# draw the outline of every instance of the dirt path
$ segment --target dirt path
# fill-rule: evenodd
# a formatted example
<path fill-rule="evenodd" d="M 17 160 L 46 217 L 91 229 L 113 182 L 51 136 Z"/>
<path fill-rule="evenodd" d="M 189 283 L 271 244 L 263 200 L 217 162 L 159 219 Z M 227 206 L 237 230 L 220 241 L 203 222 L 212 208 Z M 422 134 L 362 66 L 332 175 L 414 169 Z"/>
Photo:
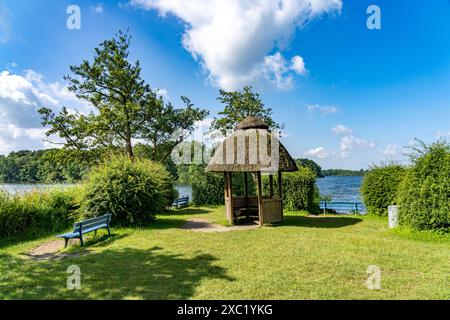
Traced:
<path fill-rule="evenodd" d="M 86 250 L 72 253 L 68 253 L 60 252 L 64 247 L 64 240 L 60 239 L 52 240 L 41 244 L 30 251 L 30 252 L 22 254 L 27 258 L 37 261 L 44 260 L 59 260 L 68 257 L 74 257 L 88 254 L 90 252 Z M 69 244 L 72 242 L 70 239 Z"/>
<path fill-rule="evenodd" d="M 188 222 L 184 224 L 181 228 L 191 230 L 197 232 L 226 232 L 230 231 L 243 230 L 254 229 L 259 227 L 259 225 L 255 223 L 242 225 L 238 225 L 230 227 L 226 227 L 221 225 L 212 223 L 210 220 L 203 218 L 191 218 Z"/>

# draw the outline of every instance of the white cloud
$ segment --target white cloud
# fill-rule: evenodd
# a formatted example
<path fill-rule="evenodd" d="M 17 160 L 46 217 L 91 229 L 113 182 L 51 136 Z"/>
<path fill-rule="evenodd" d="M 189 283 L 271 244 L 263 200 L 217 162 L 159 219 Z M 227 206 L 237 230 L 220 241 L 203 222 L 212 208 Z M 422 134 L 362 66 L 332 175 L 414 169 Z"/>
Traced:
<path fill-rule="evenodd" d="M 353 132 L 353 130 L 349 128 L 344 125 L 340 124 L 339 124 L 332 128 L 332 131 L 336 134 L 352 134 Z"/>
<path fill-rule="evenodd" d="M 440 131 L 442 130 L 438 131 L 436 135 L 438 139 L 439 138 L 443 138 L 450 137 L 450 131 Z"/>
<path fill-rule="evenodd" d="M 320 159 L 324 159 L 328 157 L 329 155 L 329 154 L 324 147 L 316 147 L 318 148 L 308 150 L 304 153 L 306 157 L 307 156 Z"/>
<path fill-rule="evenodd" d="M 323 116 L 330 115 L 328 114 L 333 114 L 338 112 L 338 108 L 334 106 L 330 105 L 327 105 L 311 104 L 306 106 L 308 112 L 312 114 L 317 111 Z"/>
<path fill-rule="evenodd" d="M 396 144 L 394 143 L 390 143 L 392 144 L 388 144 L 385 148 L 380 151 L 382 155 L 391 157 L 395 156 L 399 154 L 401 148 Z"/>
<path fill-rule="evenodd" d="M 98 14 L 103 13 L 104 9 L 103 3 L 99 3 L 97 4 L 96 5 L 96 6 L 91 7 L 91 11 Z"/>
<path fill-rule="evenodd" d="M 161 16 L 171 14 L 182 20 L 186 24 L 182 42 L 184 47 L 198 61 L 208 73 L 212 83 L 224 89 L 229 90 L 239 89 L 246 84 L 252 84 L 264 79 L 281 89 L 292 87 L 293 74 L 305 74 L 306 70 L 303 58 L 297 55 L 292 58 L 289 64 L 280 52 L 290 43 L 297 29 L 320 15 L 327 13 L 339 13 L 342 6 L 342 0 L 189 0 L 129 0 L 132 6 L 148 10 L 157 10 Z"/>
<path fill-rule="evenodd" d="M 375 142 L 364 139 L 359 138 L 352 135 L 347 135 L 343 137 L 342 137 L 340 141 L 340 143 L 341 157 L 345 158 L 348 157 L 355 148 L 368 148 L 370 149 L 375 147 Z"/>
<path fill-rule="evenodd" d="M 287 60 L 278 52 L 273 55 L 266 56 L 264 59 L 263 75 L 265 79 L 277 88 L 283 90 L 288 90 L 292 88 L 293 84 L 293 79 L 292 74 L 289 72 L 292 71 L 297 74 L 301 74 L 303 75 L 307 73 L 303 60 L 300 56 L 294 56 L 291 60 L 290 65 Z"/>
<path fill-rule="evenodd" d="M 297 74 L 301 74 L 303 75 L 307 73 L 307 69 L 305 68 L 305 64 L 304 59 L 300 56 L 296 55 L 298 56 L 294 56 L 291 60 L 291 69 L 297 73 Z"/>
<path fill-rule="evenodd" d="M 82 102 L 75 97 L 75 95 L 67 90 L 66 86 L 58 82 L 51 83 L 45 81 L 44 77 L 32 70 L 26 70 L 23 75 L 13 74 L 7 71 L 0 72 L 0 154 L 8 153 L 13 150 L 42 148 L 49 146 L 42 139 L 46 130 L 41 125 L 41 120 L 37 110 L 42 107 L 49 107 L 57 110 L 65 104 L 69 107 L 78 109 L 82 112 L 87 112 L 91 110 L 86 103 Z"/>
<path fill-rule="evenodd" d="M 195 122 L 195 126 L 200 129 L 203 131 L 201 132 L 208 131 L 214 119 L 210 117 L 206 117 L 205 119 L 198 121 Z"/>
<path fill-rule="evenodd" d="M 10 62 L 12 63 L 8 63 L 6 67 L 7 70 L 13 69 L 18 67 L 18 64 L 14 62 Z"/>
<path fill-rule="evenodd" d="M 169 95 L 167 89 L 163 88 L 164 89 L 157 89 L 156 92 L 157 95 L 166 99 L 170 98 L 169 97 Z"/>
<path fill-rule="evenodd" d="M 0 154 L 7 154 L 12 151 L 16 151 L 19 149 L 31 149 L 42 148 L 55 147 L 52 145 L 48 142 L 44 140 L 46 137 L 45 133 L 47 129 L 43 128 L 20 128 L 13 124 L 0 124 Z"/>

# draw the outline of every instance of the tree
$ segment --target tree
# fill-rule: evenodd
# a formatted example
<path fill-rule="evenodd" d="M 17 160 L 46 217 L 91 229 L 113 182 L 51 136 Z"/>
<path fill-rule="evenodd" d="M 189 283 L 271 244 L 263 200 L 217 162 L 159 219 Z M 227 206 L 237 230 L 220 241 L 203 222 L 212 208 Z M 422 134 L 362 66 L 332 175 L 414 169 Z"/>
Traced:
<path fill-rule="evenodd" d="M 95 50 L 95 55 L 92 62 L 85 60 L 78 66 L 70 66 L 71 74 L 64 77 L 71 85 L 67 88 L 80 99 L 88 101 L 96 110 L 86 115 L 76 112 L 70 112 L 65 107 L 56 115 L 51 109 L 43 108 L 39 109 L 43 126 L 50 126 L 47 136 L 56 134 L 64 140 L 64 147 L 81 151 L 88 150 L 98 150 L 94 154 L 98 159 L 104 150 L 118 151 L 123 150 L 130 159 L 134 159 L 133 141 L 137 139 L 148 139 L 156 151 L 162 145 L 166 145 L 170 139 L 169 131 L 175 128 L 192 130 L 195 121 L 202 120 L 208 112 L 193 107 L 188 98 L 182 97 L 187 107 L 183 109 L 176 109 L 170 104 L 166 104 L 158 94 L 149 87 L 141 77 L 141 69 L 139 61 L 132 63 L 128 60 L 131 36 L 120 31 L 115 38 L 102 42 Z M 171 145 L 175 145 L 180 141 L 174 141 Z"/>
<path fill-rule="evenodd" d="M 222 117 L 215 117 L 210 128 L 220 131 L 221 134 L 225 135 L 227 130 L 232 129 L 247 116 L 254 116 L 260 118 L 272 129 L 281 129 L 282 125 L 276 123 L 272 118 L 272 108 L 266 108 L 261 99 L 258 93 L 254 93 L 251 86 L 245 86 L 242 91 L 235 91 L 229 92 L 222 90 L 220 90 L 217 100 L 223 104 L 226 104 L 224 110 L 218 113 Z"/>
<path fill-rule="evenodd" d="M 89 165 L 80 155 L 78 151 L 61 149 L 48 149 L 35 151 L 24 150 L 15 152 L 11 152 L 8 156 L 0 156 L 0 182 L 6 182 L 10 183 L 19 182 L 56 182 L 61 181 L 74 182 L 79 181 L 88 170 Z"/>
<path fill-rule="evenodd" d="M 185 109 L 175 109 L 171 103 L 166 104 L 160 99 L 158 104 L 155 104 L 152 114 L 148 114 L 147 119 L 142 128 L 142 139 L 149 141 L 151 146 L 150 160 L 162 162 L 166 160 L 177 145 L 184 141 L 188 134 L 195 129 L 195 122 L 203 119 L 208 115 L 208 111 L 195 108 L 191 102 L 187 97 L 180 97 L 185 105 Z"/>
<path fill-rule="evenodd" d="M 307 167 L 311 169 L 315 174 L 318 178 L 324 177 L 323 173 L 322 175 L 322 170 L 320 166 L 314 161 L 309 159 L 303 158 L 299 159 L 297 159 L 295 160 L 297 164 L 297 165 Z"/>

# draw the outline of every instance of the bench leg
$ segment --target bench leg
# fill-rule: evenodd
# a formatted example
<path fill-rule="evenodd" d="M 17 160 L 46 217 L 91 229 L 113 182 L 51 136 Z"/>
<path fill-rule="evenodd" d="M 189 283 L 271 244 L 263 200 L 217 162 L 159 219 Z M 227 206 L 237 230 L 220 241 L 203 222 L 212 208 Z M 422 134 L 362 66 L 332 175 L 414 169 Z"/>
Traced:
<path fill-rule="evenodd" d="M 80 243 L 82 247 L 84 244 L 83 237 L 81 234 L 80 239 Z"/>
<path fill-rule="evenodd" d="M 68 244 L 68 240 L 70 240 L 68 238 L 64 238 L 65 242 L 65 248 L 66 248 Z"/>
<path fill-rule="evenodd" d="M 111 235 L 109 226 L 107 229 L 108 233 L 108 237 L 112 236 Z"/>

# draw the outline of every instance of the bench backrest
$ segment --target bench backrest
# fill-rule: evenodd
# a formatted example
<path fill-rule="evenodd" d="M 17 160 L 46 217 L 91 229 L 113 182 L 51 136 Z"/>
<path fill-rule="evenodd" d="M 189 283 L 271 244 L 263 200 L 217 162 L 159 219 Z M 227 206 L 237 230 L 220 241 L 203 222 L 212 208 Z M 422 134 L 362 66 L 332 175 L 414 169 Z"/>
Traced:
<path fill-rule="evenodd" d="M 187 196 L 188 197 L 183 197 L 175 200 L 174 203 L 180 203 L 189 202 L 189 197 Z"/>
<path fill-rule="evenodd" d="M 111 214 L 105 214 L 105 215 L 93 218 L 87 219 L 83 221 L 75 223 L 73 232 L 80 232 L 80 230 L 89 228 L 104 224 L 105 224 L 109 225 L 111 220 Z"/>

